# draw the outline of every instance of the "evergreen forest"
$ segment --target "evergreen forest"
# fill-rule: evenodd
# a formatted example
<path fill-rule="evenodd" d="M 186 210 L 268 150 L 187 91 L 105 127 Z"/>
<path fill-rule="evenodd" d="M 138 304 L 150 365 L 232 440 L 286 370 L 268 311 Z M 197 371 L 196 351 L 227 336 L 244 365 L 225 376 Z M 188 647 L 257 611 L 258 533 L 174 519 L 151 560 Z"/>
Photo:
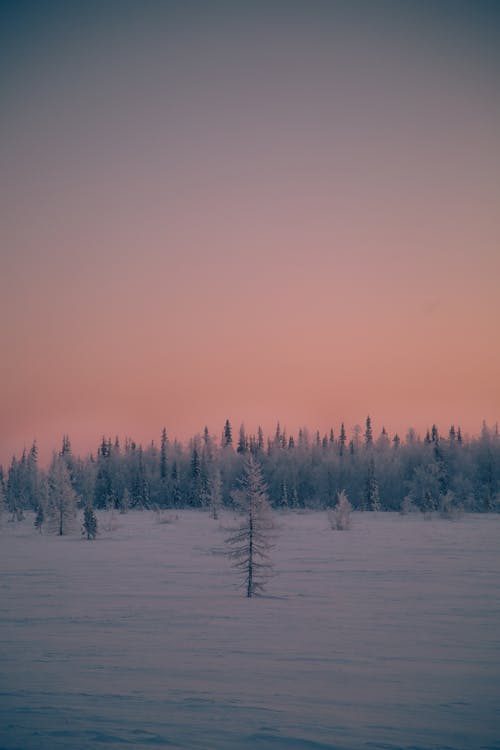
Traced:
<path fill-rule="evenodd" d="M 64 516 L 77 508 L 119 509 L 211 508 L 232 507 L 234 491 L 249 453 L 260 467 L 271 506 L 280 509 L 328 509 L 335 506 L 340 493 L 345 493 L 354 510 L 438 513 L 450 517 L 459 512 L 496 512 L 500 510 L 500 439 L 497 427 L 491 428 L 484 423 L 478 436 L 466 439 L 454 425 L 442 436 L 433 425 L 422 438 L 411 428 L 403 439 L 386 431 L 374 436 L 370 416 L 363 427 L 355 427 L 348 436 L 344 425 L 323 435 L 302 429 L 294 436 L 278 425 L 273 435 L 266 437 L 260 427 L 257 434 L 248 434 L 242 424 L 236 435 L 227 420 L 220 437 L 213 437 L 207 428 L 184 444 L 169 437 L 165 428 L 158 441 L 144 446 L 127 437 L 124 441 L 103 437 L 94 453 L 83 457 L 74 454 L 69 437 L 65 435 L 48 468 L 39 466 L 37 442 L 19 456 L 14 455 L 8 468 L 0 468 L 0 510 L 12 520 L 22 517 L 25 510 L 37 513 L 41 523 L 48 508 L 56 516 L 59 533 L 63 533 Z"/>

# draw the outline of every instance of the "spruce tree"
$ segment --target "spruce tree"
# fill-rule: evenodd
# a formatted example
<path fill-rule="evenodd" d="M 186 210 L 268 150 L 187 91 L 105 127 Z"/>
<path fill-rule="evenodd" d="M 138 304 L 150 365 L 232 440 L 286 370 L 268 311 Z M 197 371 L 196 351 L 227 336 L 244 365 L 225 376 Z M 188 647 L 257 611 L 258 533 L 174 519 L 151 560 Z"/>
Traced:
<path fill-rule="evenodd" d="M 71 441 L 70 443 L 69 435 L 65 434 L 64 434 L 62 440 L 62 445 L 60 453 L 60 456 L 65 456 L 71 454 L 72 452 Z"/>
<path fill-rule="evenodd" d="M 222 482 L 220 469 L 216 468 L 213 472 L 208 482 L 208 502 L 211 515 L 214 520 L 218 519 L 219 510 L 222 503 Z"/>
<path fill-rule="evenodd" d="M 258 429 L 257 444 L 257 448 L 261 453 L 264 449 L 264 436 L 263 431 L 261 426 L 259 424 Z"/>
<path fill-rule="evenodd" d="M 246 597 L 250 598 L 262 592 L 272 568 L 268 553 L 271 547 L 269 540 L 269 534 L 273 527 L 271 511 L 268 500 L 267 489 L 263 479 L 260 467 L 250 453 L 245 462 L 238 489 L 231 494 L 235 504 L 241 508 L 244 515 L 241 522 L 230 537 L 225 540 L 229 548 L 228 554 L 233 562 L 233 566 L 240 574 Z"/>
<path fill-rule="evenodd" d="M 41 533 L 45 518 L 44 510 L 42 504 L 38 505 L 34 523 L 34 527 Z"/>
<path fill-rule="evenodd" d="M 237 450 L 238 454 L 244 454 L 248 449 L 248 443 L 246 435 L 245 430 L 244 424 L 241 424 L 239 432 L 239 436 Z"/>
<path fill-rule="evenodd" d="M 365 440 L 365 447 L 370 447 L 373 443 L 373 435 L 370 416 L 367 416 L 366 421 L 366 427 L 364 436 Z"/>
<path fill-rule="evenodd" d="M 48 510 L 52 523 L 58 535 L 61 536 L 67 532 L 71 526 L 76 513 L 76 496 L 72 486 L 69 471 L 64 456 L 54 454 L 49 471 L 48 479 L 49 483 Z"/>
<path fill-rule="evenodd" d="M 339 456 L 343 456 L 345 450 L 346 438 L 346 433 L 344 424 L 342 421 L 341 425 L 339 439 Z"/>
<path fill-rule="evenodd" d="M 281 484 L 280 496 L 279 505 L 282 510 L 289 510 L 289 504 L 288 489 L 286 480 L 284 479 Z"/>
<path fill-rule="evenodd" d="M 0 526 L 2 523 L 5 512 L 7 508 L 6 505 L 4 488 L 3 483 L 3 472 L 0 478 Z"/>
<path fill-rule="evenodd" d="M 224 447 L 232 447 L 232 431 L 231 424 L 228 418 L 225 423 L 223 434 L 222 445 Z"/>
<path fill-rule="evenodd" d="M 162 431 L 161 437 L 160 458 L 160 476 L 163 483 L 166 481 L 167 477 L 168 470 L 167 461 L 167 434 L 165 426 Z"/>
<path fill-rule="evenodd" d="M 365 491 L 362 508 L 363 510 L 367 508 L 372 511 L 379 511 L 381 507 L 379 494 L 378 483 L 375 474 L 375 466 L 373 457 L 371 457 L 369 462 L 365 485 Z"/>
<path fill-rule="evenodd" d="M 97 519 L 92 507 L 88 504 L 85 508 L 82 529 L 82 535 L 86 536 L 86 540 L 92 540 L 96 538 L 97 532 Z"/>

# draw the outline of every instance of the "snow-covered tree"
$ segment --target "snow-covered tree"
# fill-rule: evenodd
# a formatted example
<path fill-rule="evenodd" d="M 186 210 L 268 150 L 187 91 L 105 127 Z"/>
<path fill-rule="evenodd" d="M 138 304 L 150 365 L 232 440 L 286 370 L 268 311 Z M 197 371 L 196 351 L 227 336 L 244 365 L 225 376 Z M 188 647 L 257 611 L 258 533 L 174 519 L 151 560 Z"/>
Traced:
<path fill-rule="evenodd" d="M 338 494 L 337 499 L 337 504 L 328 514 L 329 519 L 332 529 L 341 530 L 347 530 L 350 528 L 351 520 L 351 513 L 352 507 L 349 501 L 345 490 L 341 490 Z"/>
<path fill-rule="evenodd" d="M 82 535 L 86 536 L 87 540 L 95 539 L 97 532 L 97 519 L 95 514 L 91 506 L 87 505 L 84 510 L 84 514 L 82 528 Z"/>
<path fill-rule="evenodd" d="M 248 439 L 246 435 L 244 424 L 241 424 L 239 432 L 239 436 L 237 448 L 237 453 L 244 454 L 248 449 Z"/>
<path fill-rule="evenodd" d="M 222 480 L 220 471 L 217 467 L 210 477 L 208 483 L 208 503 L 210 510 L 213 519 L 217 520 L 220 507 L 222 503 Z"/>
<path fill-rule="evenodd" d="M 162 480 L 165 481 L 167 477 L 168 473 L 167 452 L 168 441 L 167 434 L 165 426 L 162 431 L 161 437 L 160 458 L 160 475 Z"/>
<path fill-rule="evenodd" d="M 366 421 L 366 426 L 364 435 L 365 445 L 366 447 L 370 447 L 373 443 L 373 434 L 372 429 L 371 420 L 370 416 L 367 416 Z"/>
<path fill-rule="evenodd" d="M 69 530 L 76 515 L 76 495 L 73 489 L 69 472 L 64 456 L 54 454 L 49 470 L 48 481 L 48 515 L 58 535 L 62 536 Z"/>
<path fill-rule="evenodd" d="M 222 447 L 228 447 L 232 446 L 232 427 L 228 418 L 225 423 L 222 440 Z"/>
<path fill-rule="evenodd" d="M 270 533 L 273 527 L 272 515 L 268 500 L 267 491 L 260 467 L 250 453 L 244 463 L 243 474 L 239 481 L 239 488 L 232 493 L 235 504 L 243 510 L 243 517 L 241 522 L 226 541 L 229 548 L 228 554 L 232 560 L 233 567 L 237 570 L 241 577 L 244 589 L 248 598 L 262 592 L 266 581 L 270 574 L 272 569 L 269 553 L 271 548 L 270 539 Z"/>
<path fill-rule="evenodd" d="M 0 525 L 1 525 L 7 508 L 6 503 L 4 490 L 3 483 L 3 476 L 0 482 Z"/>
<path fill-rule="evenodd" d="M 279 503 L 280 508 L 284 510 L 289 510 L 289 503 L 288 490 L 287 483 L 285 479 L 281 483 L 281 487 Z"/>
<path fill-rule="evenodd" d="M 49 499 L 49 486 L 47 474 L 41 471 L 38 473 L 37 492 L 37 499 L 35 512 L 36 514 L 34 524 L 35 527 L 41 534 L 48 517 Z"/>
<path fill-rule="evenodd" d="M 375 473 L 375 466 L 373 458 L 372 456 L 368 463 L 368 469 L 365 484 L 365 490 L 363 498 L 362 509 L 367 508 L 372 511 L 379 511 L 381 507 L 378 484 Z"/>
<path fill-rule="evenodd" d="M 14 455 L 8 471 L 6 489 L 6 501 L 11 521 L 20 521 L 24 518 L 23 507 L 23 465 L 25 462 L 25 455 L 23 452 L 23 458 L 19 462 Z"/>
<path fill-rule="evenodd" d="M 39 504 L 37 508 L 34 524 L 35 528 L 41 533 L 45 519 L 45 514 L 44 509 L 42 504 Z"/>
<path fill-rule="evenodd" d="M 452 491 L 448 490 L 445 494 L 440 496 L 439 501 L 439 513 L 442 518 L 451 519 L 456 519 L 463 513 L 463 509 L 457 501 Z"/>
<path fill-rule="evenodd" d="M 341 424 L 339 440 L 339 455 L 343 455 L 345 450 L 346 438 L 346 433 L 344 423 L 342 422 Z"/>

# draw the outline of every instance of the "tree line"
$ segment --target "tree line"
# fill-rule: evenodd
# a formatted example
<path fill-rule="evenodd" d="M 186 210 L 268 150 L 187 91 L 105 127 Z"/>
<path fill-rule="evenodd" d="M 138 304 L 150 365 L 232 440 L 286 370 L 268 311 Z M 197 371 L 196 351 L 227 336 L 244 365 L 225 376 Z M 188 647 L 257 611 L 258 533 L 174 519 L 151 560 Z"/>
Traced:
<path fill-rule="evenodd" d="M 301 429 L 297 435 L 288 434 L 278 424 L 273 435 L 265 437 L 262 428 L 250 435 L 242 424 L 236 436 L 228 419 L 219 438 L 213 437 L 207 428 L 184 443 L 169 438 L 164 428 L 159 441 L 143 446 L 128 438 L 122 444 L 118 438 L 103 437 L 94 453 L 83 457 L 74 454 L 69 436 L 65 435 L 48 468 L 39 467 L 37 442 L 19 456 L 14 456 L 6 471 L 0 466 L 0 510 L 13 520 L 32 510 L 42 518 L 48 513 L 60 534 L 66 518 L 75 508 L 114 509 L 210 508 L 215 516 L 220 506 L 234 507 L 233 494 L 246 459 L 250 457 L 258 464 L 272 507 L 286 509 L 326 509 L 335 507 L 339 493 L 345 492 L 354 510 L 411 511 L 451 513 L 455 511 L 494 512 L 500 510 L 500 439 L 497 426 L 490 428 L 484 422 L 479 435 L 465 439 L 460 429 L 453 426 L 442 436 L 434 424 L 422 438 L 410 429 L 404 439 L 383 429 L 375 436 L 368 416 L 363 428 L 355 427 L 348 438 L 344 424 L 324 435 Z"/>

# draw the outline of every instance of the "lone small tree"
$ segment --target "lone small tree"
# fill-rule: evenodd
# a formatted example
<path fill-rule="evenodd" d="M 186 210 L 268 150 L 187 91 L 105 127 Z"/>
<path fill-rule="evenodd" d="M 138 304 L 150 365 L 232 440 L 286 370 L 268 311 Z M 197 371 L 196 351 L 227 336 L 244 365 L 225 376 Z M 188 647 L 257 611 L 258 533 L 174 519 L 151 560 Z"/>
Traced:
<path fill-rule="evenodd" d="M 239 572 L 242 578 L 242 584 L 249 598 L 262 592 L 267 578 L 271 575 L 272 567 L 268 553 L 271 548 L 269 533 L 273 527 L 272 516 L 267 494 L 267 489 L 263 479 L 260 467 L 250 453 L 244 463 L 243 474 L 239 481 L 239 488 L 232 493 L 232 497 L 236 505 L 242 508 L 244 517 L 232 535 L 226 539 L 226 543 L 229 547 L 228 555 L 232 560 L 233 567 Z"/>
<path fill-rule="evenodd" d="M 337 503 L 335 507 L 329 511 L 328 515 L 330 523 L 332 529 L 341 530 L 349 530 L 351 523 L 351 513 L 352 507 L 345 490 L 341 490 L 337 496 Z"/>
<path fill-rule="evenodd" d="M 82 535 L 86 536 L 87 540 L 95 539 L 97 532 L 97 519 L 95 514 L 91 505 L 87 505 L 84 510 L 84 513 L 82 529 Z"/>
<path fill-rule="evenodd" d="M 71 526 L 76 514 L 76 495 L 73 489 L 68 468 L 64 457 L 54 454 L 49 471 L 48 480 L 49 487 L 48 494 L 48 514 L 56 533 L 60 536 L 66 533 Z"/>

